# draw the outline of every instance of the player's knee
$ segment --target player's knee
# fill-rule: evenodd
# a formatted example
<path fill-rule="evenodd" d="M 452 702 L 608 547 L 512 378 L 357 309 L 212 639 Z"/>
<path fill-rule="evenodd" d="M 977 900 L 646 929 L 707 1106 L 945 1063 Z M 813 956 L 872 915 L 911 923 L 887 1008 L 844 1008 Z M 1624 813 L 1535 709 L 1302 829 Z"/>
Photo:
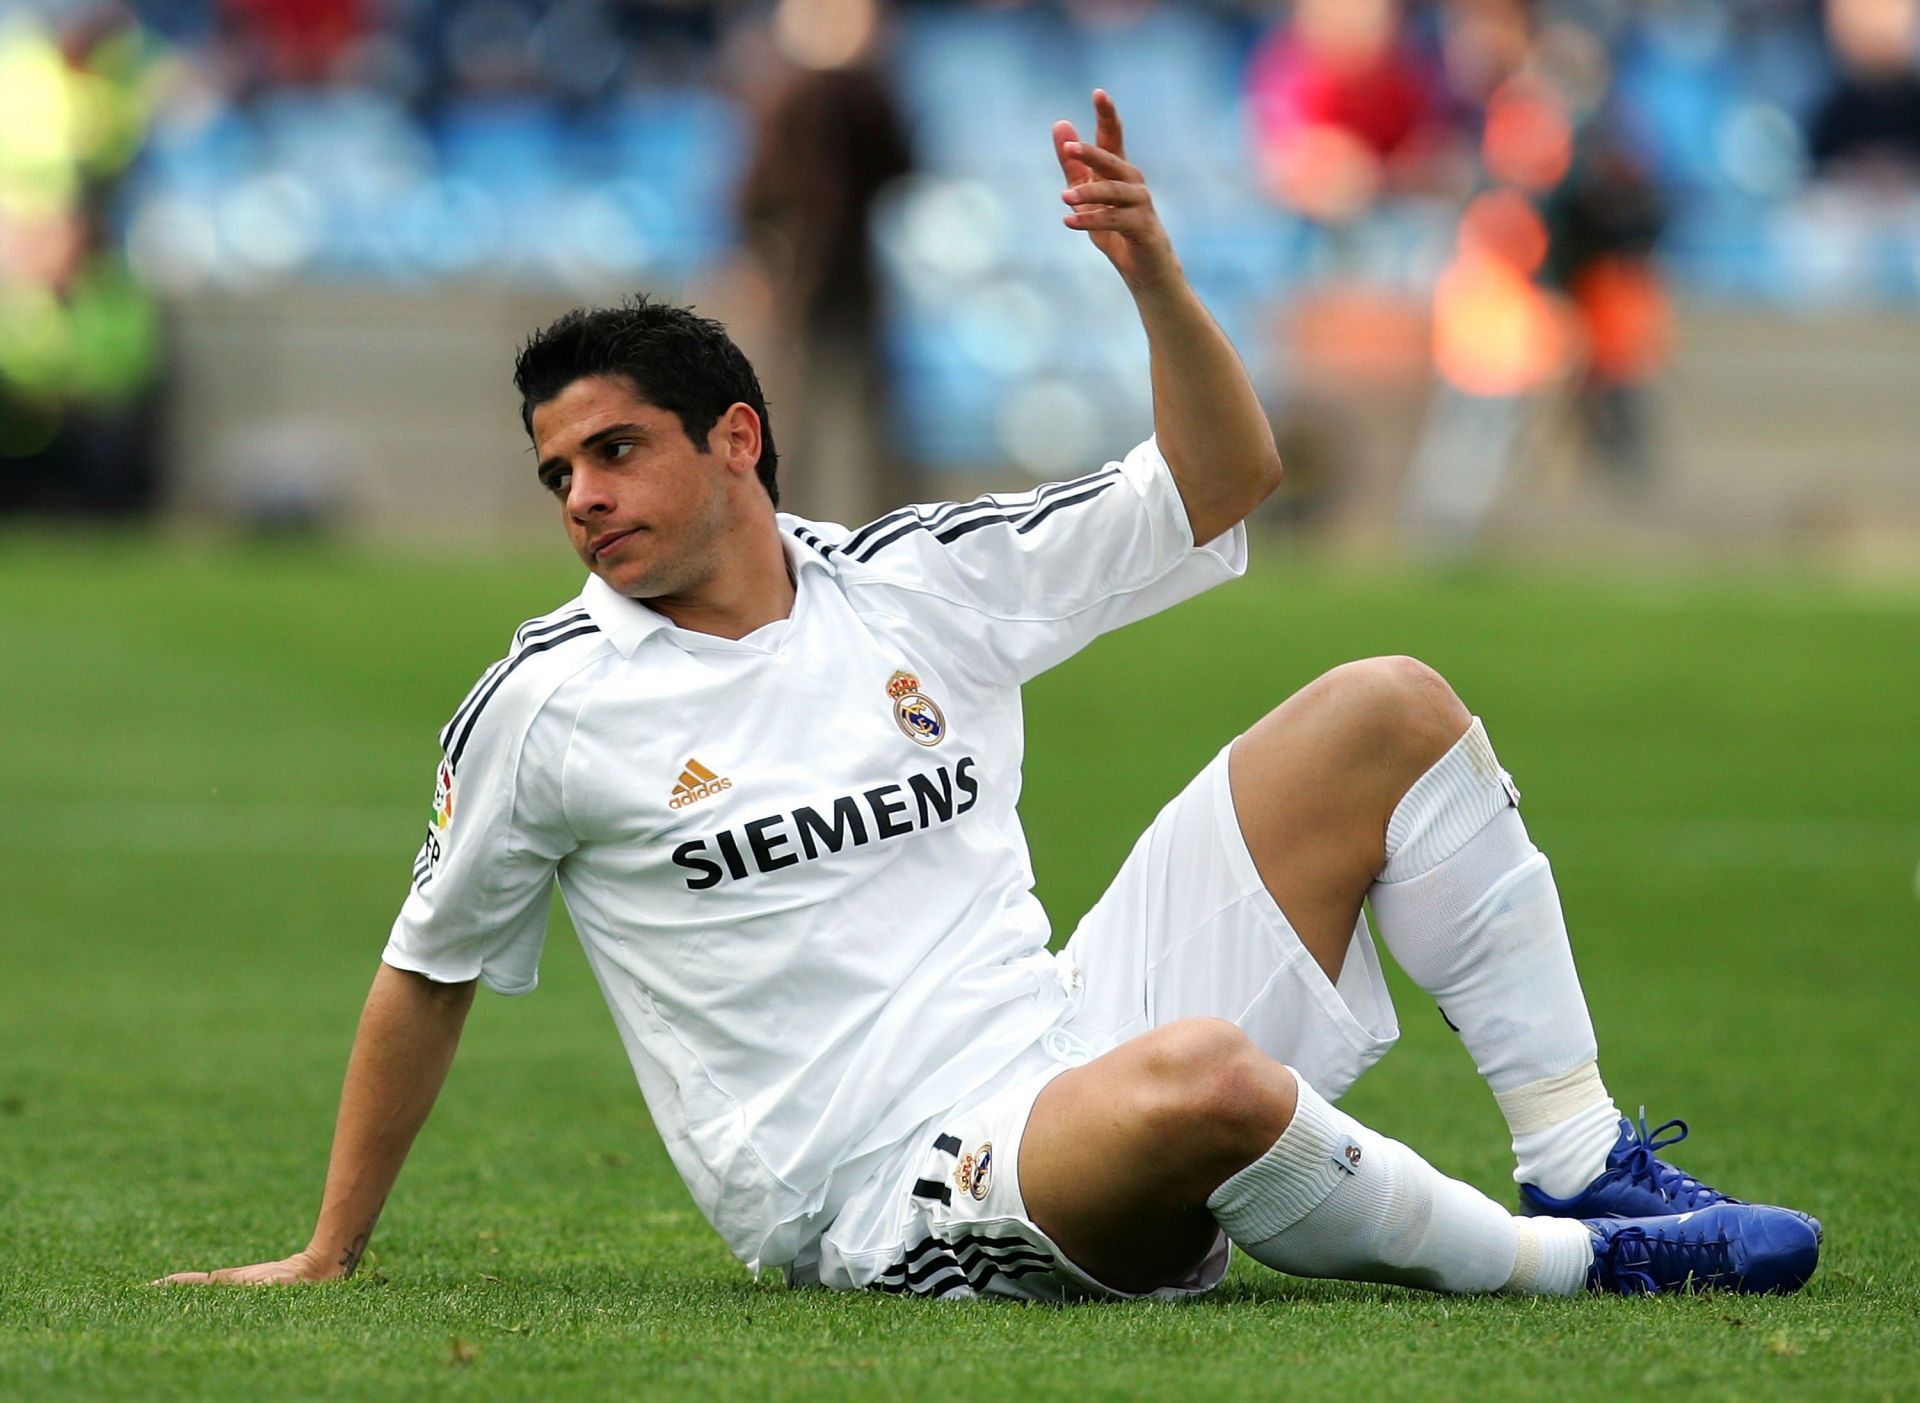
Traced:
<path fill-rule="evenodd" d="M 1399 756 L 1422 772 L 1457 741 L 1471 723 L 1471 714 L 1443 677 L 1429 665 L 1408 656 L 1381 656 L 1354 661 L 1334 669 L 1319 679 L 1342 720 L 1342 730 L 1370 763 Z"/>
<path fill-rule="evenodd" d="M 1263 1053 L 1233 1022 L 1197 1017 L 1169 1024 L 1146 1036 L 1144 1108 L 1161 1143 L 1186 1149 L 1197 1163 L 1246 1163 L 1269 1147 L 1290 1121 L 1295 1096 L 1292 1072 Z"/>

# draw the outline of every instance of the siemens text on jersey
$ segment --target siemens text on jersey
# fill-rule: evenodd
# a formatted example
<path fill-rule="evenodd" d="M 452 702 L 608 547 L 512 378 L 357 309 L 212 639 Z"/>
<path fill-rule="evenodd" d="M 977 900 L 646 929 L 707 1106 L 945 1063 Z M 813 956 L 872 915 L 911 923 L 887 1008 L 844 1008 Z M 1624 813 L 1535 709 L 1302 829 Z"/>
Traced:
<path fill-rule="evenodd" d="M 726 879 L 741 880 L 753 874 L 763 874 L 876 841 L 900 837 L 965 814 L 977 803 L 979 789 L 973 756 L 966 756 L 953 766 L 908 776 L 905 783 L 891 783 L 835 798 L 821 810 L 805 805 L 790 813 L 758 818 L 708 837 L 689 840 L 674 849 L 673 862 L 694 874 L 685 881 L 689 890 L 706 890 Z"/>

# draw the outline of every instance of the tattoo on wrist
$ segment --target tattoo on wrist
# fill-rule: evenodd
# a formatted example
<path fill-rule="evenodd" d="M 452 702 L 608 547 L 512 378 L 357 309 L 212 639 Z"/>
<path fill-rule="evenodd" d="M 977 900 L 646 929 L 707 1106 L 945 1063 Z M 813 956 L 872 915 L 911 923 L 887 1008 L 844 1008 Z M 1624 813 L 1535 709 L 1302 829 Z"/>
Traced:
<path fill-rule="evenodd" d="M 349 1243 L 339 1261 L 343 1276 L 350 1277 L 354 1274 L 368 1245 L 380 1212 L 377 1208 L 375 1213 Z"/>
<path fill-rule="evenodd" d="M 350 1277 L 354 1272 L 369 1242 L 371 1233 L 371 1224 L 355 1236 L 344 1251 L 339 1263 L 345 1276 Z"/>

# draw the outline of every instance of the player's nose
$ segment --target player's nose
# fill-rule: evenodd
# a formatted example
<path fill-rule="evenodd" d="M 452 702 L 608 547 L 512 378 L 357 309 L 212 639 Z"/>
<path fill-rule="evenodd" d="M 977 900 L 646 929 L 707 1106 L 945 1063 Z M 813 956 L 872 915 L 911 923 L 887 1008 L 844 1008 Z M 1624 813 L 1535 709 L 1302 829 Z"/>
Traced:
<path fill-rule="evenodd" d="M 613 505 L 608 478 L 589 465 L 582 464 L 574 467 L 571 474 L 567 496 L 567 510 L 577 519 L 582 521 L 611 511 Z"/>

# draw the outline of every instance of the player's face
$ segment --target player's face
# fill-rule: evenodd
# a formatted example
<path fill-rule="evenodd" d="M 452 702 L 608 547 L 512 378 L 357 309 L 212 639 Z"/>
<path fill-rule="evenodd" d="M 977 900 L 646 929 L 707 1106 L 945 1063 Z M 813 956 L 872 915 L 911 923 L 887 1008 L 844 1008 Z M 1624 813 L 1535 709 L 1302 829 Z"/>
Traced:
<path fill-rule="evenodd" d="M 577 380 L 533 411 L 532 426 L 541 484 L 559 501 L 569 538 L 586 566 L 624 596 L 642 599 L 684 595 L 710 578 L 719 567 L 731 519 L 726 415 L 717 422 L 707 444 L 695 445 L 676 415 L 644 401 L 624 376 L 593 376 Z"/>

